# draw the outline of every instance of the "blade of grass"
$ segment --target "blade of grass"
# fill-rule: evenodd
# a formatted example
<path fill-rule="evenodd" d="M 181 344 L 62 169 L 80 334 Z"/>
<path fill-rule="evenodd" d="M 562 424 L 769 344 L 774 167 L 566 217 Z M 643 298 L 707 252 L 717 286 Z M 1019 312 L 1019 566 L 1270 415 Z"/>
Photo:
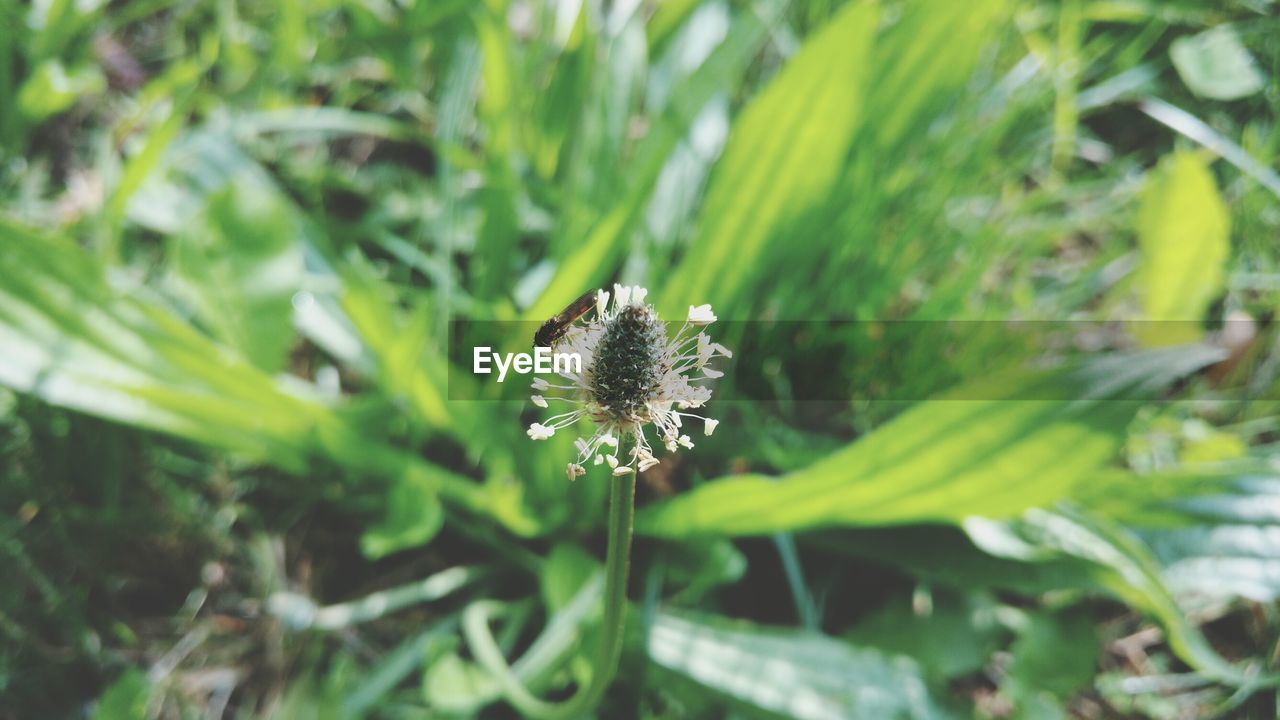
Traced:
<path fill-rule="evenodd" d="M 823 202 L 844 163 L 844 157 L 860 125 L 878 7 L 873 1 L 852 2 L 811 38 L 735 121 L 725 152 L 713 172 L 698 231 L 685 257 L 663 285 L 659 307 L 672 316 L 679 316 L 686 305 L 706 303 L 724 306 L 744 291 L 750 280 L 764 270 L 760 265 L 766 246 L 778 227 Z"/>
<path fill-rule="evenodd" d="M 1280 174 L 1255 159 L 1243 148 L 1221 134 L 1192 114 L 1159 98 L 1149 97 L 1139 102 L 1138 107 L 1144 114 L 1215 153 L 1280 198 Z"/>
<path fill-rule="evenodd" d="M 524 312 L 525 319 L 541 321 L 557 313 L 587 288 L 602 283 L 625 248 L 627 234 L 639 220 L 656 181 L 673 149 L 687 134 L 692 123 L 707 102 L 741 74 L 763 40 L 765 32 L 765 24 L 753 14 L 735 19 L 724 41 L 693 74 L 673 90 L 665 107 L 661 110 L 649 132 L 636 149 L 629 174 L 631 184 L 617 205 L 600 218 L 576 249 L 562 261 L 553 278 L 536 302 Z"/>
<path fill-rule="evenodd" d="M 1061 371 L 1009 372 L 970 384 L 916 406 L 860 440 L 811 465 L 777 480 L 757 475 L 739 475 L 712 481 L 642 512 L 636 524 L 640 533 L 669 537 L 705 534 L 754 535 L 827 526 L 901 524 L 915 522 L 958 522 L 969 516 L 1008 517 L 1071 495 L 1076 486 L 1113 459 L 1124 441 L 1124 430 L 1140 406 L 1136 400 L 1222 355 L 1218 351 L 1180 348 L 1115 359 L 1134 369 L 1127 378 L 1112 366 Z"/>

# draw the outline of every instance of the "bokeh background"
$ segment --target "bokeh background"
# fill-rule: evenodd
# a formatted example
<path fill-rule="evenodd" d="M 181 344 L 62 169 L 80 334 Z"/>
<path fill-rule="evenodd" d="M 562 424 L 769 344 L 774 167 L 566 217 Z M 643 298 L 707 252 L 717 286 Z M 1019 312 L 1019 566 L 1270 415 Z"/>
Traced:
<path fill-rule="evenodd" d="M 2 0 L 0 29 L 0 718 L 512 718 L 504 687 L 476 662 L 459 620 L 473 602 L 496 601 L 495 634 L 522 679 L 541 697 L 562 697 L 589 672 L 609 478 L 603 472 L 566 482 L 572 432 L 535 444 L 523 432 L 539 416 L 519 382 L 478 388 L 449 358 L 468 334 L 485 323 L 540 323 L 590 287 L 641 284 L 668 317 L 706 302 L 727 322 L 710 330 L 737 353 L 709 408 L 720 429 L 643 476 L 623 669 L 596 715 L 602 718 L 1276 718 L 1280 659 L 1280 410 L 1275 401 L 1280 348 L 1271 326 L 1280 290 L 1280 12 L 1271 0 L 853 0 L 317 0 Z"/>

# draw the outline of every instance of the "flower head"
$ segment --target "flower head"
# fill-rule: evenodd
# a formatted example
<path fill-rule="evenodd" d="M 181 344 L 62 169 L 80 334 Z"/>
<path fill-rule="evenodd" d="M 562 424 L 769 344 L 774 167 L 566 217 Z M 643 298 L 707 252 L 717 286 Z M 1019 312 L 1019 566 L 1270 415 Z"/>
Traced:
<path fill-rule="evenodd" d="M 585 473 L 585 466 L 606 463 L 614 476 L 644 471 L 658 463 L 645 436 L 644 427 L 652 423 L 665 447 L 674 453 L 678 447 L 693 448 L 689 435 L 681 433 L 682 417 L 702 420 L 705 434 L 710 435 L 719 421 L 684 411 L 702 406 L 711 396 L 711 389 L 698 383 L 724 375 L 707 364 L 716 358 L 733 356 L 727 348 L 714 342 L 698 328 L 716 321 L 709 304 L 690 308 L 686 321 L 672 337 L 652 306 L 645 304 L 646 288 L 615 285 L 612 292 L 598 292 L 595 318 L 571 328 L 556 343 L 556 351 L 579 353 L 582 372 L 559 372 L 562 383 L 552 383 L 540 377 L 533 382 L 533 402 L 540 407 L 548 407 L 548 401 L 567 402 L 572 408 L 540 423 L 533 423 L 527 431 L 532 440 L 543 440 L 587 417 L 598 428 L 589 439 L 578 438 L 575 444 L 579 453 L 575 462 L 569 463 L 566 474 L 571 480 Z M 620 452 L 620 439 L 630 439 L 631 449 L 625 453 Z"/>

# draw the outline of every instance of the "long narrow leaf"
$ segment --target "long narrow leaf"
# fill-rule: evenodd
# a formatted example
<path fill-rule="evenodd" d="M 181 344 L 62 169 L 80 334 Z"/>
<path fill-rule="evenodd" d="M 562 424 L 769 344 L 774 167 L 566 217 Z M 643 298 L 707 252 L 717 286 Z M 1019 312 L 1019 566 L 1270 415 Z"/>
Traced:
<path fill-rule="evenodd" d="M 778 229 L 823 202 L 844 165 L 845 156 L 863 118 L 865 88 L 878 12 L 877 4 L 865 0 L 851 3 L 809 40 L 736 120 L 723 156 L 713 172 L 699 229 L 684 259 L 664 285 L 660 304 L 675 315 L 687 305 L 708 302 L 722 306 L 735 297 L 762 271 L 761 258 Z"/>
<path fill-rule="evenodd" d="M 1119 363 L 1143 369 L 1126 378 L 1117 366 L 1105 372 L 1087 365 L 1072 371 L 1013 372 L 965 386 L 909 410 L 870 435 L 808 467 L 777 479 L 749 474 L 715 480 L 642 513 L 637 522 L 640 531 L 661 536 L 705 534 L 752 535 L 825 526 L 891 524 L 932 521 L 955 522 L 969 516 L 1008 517 L 1071 495 L 1076 486 L 1114 458 L 1124 439 L 1124 429 L 1139 407 L 1134 392 L 1140 396 L 1217 357 L 1217 351 L 1184 349 L 1120 358 Z"/>

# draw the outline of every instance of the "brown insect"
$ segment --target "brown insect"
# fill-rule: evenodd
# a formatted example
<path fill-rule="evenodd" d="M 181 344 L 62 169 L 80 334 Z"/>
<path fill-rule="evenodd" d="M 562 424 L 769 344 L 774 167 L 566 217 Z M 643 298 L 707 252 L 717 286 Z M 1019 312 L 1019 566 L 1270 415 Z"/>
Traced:
<path fill-rule="evenodd" d="M 596 304 L 597 296 L 597 290 L 593 289 L 582 295 L 561 312 L 545 322 L 535 334 L 533 342 L 534 347 L 551 347 L 558 340 L 566 334 L 573 322 L 584 315 Z"/>

